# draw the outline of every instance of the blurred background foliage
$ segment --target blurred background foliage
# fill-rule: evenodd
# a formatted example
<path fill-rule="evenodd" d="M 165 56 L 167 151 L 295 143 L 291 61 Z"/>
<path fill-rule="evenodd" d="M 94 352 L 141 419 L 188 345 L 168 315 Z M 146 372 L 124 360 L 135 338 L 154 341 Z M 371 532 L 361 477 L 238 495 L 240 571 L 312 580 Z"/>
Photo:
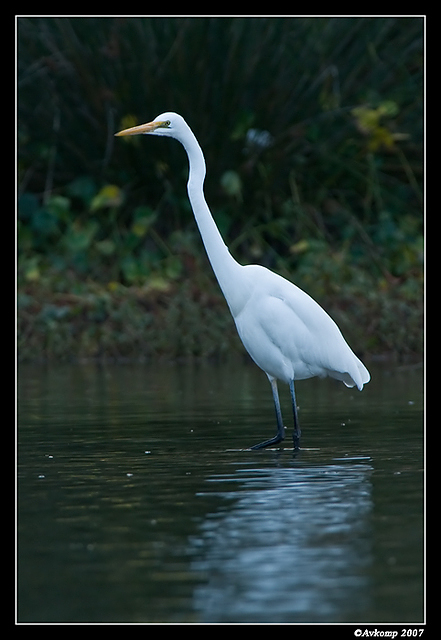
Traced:
<path fill-rule="evenodd" d="M 421 358 L 423 300 L 423 18 L 365 18 L 80 18 L 22 17 L 17 19 L 18 279 L 19 358 L 166 357 L 221 355 L 239 346 L 234 326 L 207 262 L 186 194 L 187 162 L 184 150 L 175 140 L 113 137 L 117 130 L 147 121 L 169 109 L 183 115 L 201 143 L 207 162 L 206 197 L 218 225 L 237 260 L 263 264 L 293 280 L 326 307 L 359 355 Z"/>

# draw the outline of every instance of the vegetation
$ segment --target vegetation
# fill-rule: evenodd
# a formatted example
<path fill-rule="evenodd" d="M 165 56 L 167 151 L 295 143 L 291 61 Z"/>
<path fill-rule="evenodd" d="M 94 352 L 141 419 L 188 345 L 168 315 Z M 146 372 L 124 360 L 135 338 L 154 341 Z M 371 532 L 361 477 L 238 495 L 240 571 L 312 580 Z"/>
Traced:
<path fill-rule="evenodd" d="M 187 163 L 183 149 L 175 141 L 137 138 L 114 139 L 118 129 L 150 120 L 164 110 L 182 113 L 199 139 L 207 160 L 206 198 L 232 253 L 241 262 L 260 262 L 294 281 L 327 308 L 358 354 L 422 357 L 423 269 L 422 143 L 423 109 L 423 20 L 419 18 L 19 18 L 17 27 L 18 71 L 18 342 L 20 359 L 169 357 L 222 355 L 238 345 L 232 320 L 208 266 L 186 195 Z"/>

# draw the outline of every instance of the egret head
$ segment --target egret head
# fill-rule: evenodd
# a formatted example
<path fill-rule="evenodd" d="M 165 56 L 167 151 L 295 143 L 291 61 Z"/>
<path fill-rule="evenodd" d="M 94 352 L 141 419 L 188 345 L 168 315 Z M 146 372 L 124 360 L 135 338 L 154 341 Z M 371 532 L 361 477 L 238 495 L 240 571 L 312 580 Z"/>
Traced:
<path fill-rule="evenodd" d="M 125 129 L 115 134 L 117 136 L 126 136 L 144 134 L 148 134 L 166 136 L 172 137 L 181 140 L 181 136 L 189 129 L 181 115 L 171 112 L 166 112 L 156 117 L 152 122 Z"/>

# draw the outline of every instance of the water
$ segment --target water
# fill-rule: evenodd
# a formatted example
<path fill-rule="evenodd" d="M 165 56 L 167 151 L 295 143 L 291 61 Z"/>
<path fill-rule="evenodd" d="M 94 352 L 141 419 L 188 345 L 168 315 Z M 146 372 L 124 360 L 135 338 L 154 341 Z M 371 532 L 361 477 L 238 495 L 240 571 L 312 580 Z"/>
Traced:
<path fill-rule="evenodd" d="M 17 620 L 25 622 L 424 622 L 423 508 L 424 504 L 422 369 L 370 367 L 373 378 L 361 394 L 332 380 L 303 380 L 296 385 L 302 431 L 302 451 L 295 456 L 289 437 L 283 450 L 243 450 L 275 434 L 275 424 L 269 383 L 256 366 L 237 364 L 229 366 L 199 365 L 20 367 L 18 384 L 17 485 Z M 280 387 L 285 424 L 291 425 L 289 389 Z"/>

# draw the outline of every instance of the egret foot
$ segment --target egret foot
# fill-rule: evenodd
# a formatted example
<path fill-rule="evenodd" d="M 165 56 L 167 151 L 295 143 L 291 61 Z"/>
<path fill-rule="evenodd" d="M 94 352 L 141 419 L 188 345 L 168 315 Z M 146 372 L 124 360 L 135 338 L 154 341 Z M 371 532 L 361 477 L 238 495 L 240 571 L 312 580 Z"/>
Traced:
<path fill-rule="evenodd" d="M 255 445 L 250 448 L 254 450 L 265 448 L 271 445 L 274 445 L 279 443 L 283 441 L 284 440 L 284 436 L 282 436 L 278 433 L 276 436 L 271 439 Z"/>

